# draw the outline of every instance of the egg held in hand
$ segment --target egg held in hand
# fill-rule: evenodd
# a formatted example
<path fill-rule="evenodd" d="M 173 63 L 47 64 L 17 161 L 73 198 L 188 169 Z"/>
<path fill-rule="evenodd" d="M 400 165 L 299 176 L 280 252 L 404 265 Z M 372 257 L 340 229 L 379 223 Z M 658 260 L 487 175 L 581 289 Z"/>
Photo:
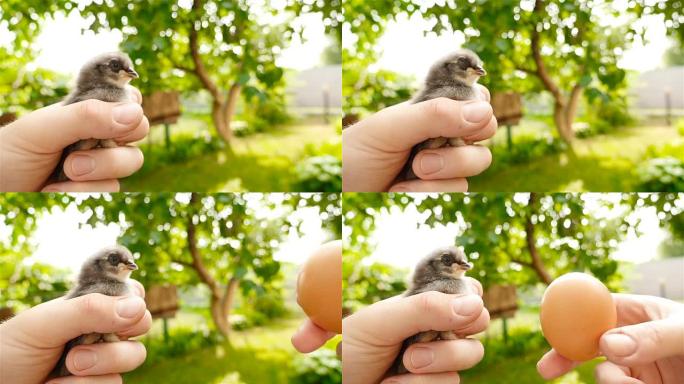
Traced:
<path fill-rule="evenodd" d="M 300 271 L 297 283 L 297 302 L 311 320 L 318 326 L 328 331 L 340 334 L 342 330 L 342 242 L 338 240 L 327 243 L 318 248 L 307 260 Z"/>
<path fill-rule="evenodd" d="M 542 331 L 549 344 L 561 355 L 573 361 L 586 361 L 598 356 L 600 336 L 607 331 L 615 327 L 617 318 L 616 309 L 611 293 L 602 282 L 589 275 L 581 273 L 568 273 L 554 280 L 547 288 L 542 299 L 540 314 Z"/>

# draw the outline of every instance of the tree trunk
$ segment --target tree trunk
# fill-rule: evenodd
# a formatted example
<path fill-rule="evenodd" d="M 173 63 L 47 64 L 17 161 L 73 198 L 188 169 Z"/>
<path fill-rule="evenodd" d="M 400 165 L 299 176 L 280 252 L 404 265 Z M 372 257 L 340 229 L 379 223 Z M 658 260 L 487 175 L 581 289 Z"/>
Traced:
<path fill-rule="evenodd" d="M 226 308 L 220 304 L 224 301 L 222 297 L 218 297 L 213 295 L 212 294 L 210 303 L 211 313 L 213 321 L 218 331 L 224 336 L 228 338 L 230 331 L 230 325 L 228 319 L 228 313 L 226 313 Z"/>
<path fill-rule="evenodd" d="M 525 223 L 526 241 L 527 247 L 532 261 L 526 265 L 533 269 L 542 282 L 549 286 L 553 279 L 545 267 L 536 246 L 536 241 L 534 224 L 532 220 L 532 217 L 537 214 L 537 208 L 538 198 L 535 193 L 531 193 L 528 201 L 529 213 Z"/>
<path fill-rule="evenodd" d="M 559 137 L 567 143 L 571 143 L 574 138 L 574 134 L 572 128 L 572 120 L 574 119 L 569 116 L 569 110 L 565 103 L 561 101 L 556 100 L 554 104 L 554 120 Z"/>

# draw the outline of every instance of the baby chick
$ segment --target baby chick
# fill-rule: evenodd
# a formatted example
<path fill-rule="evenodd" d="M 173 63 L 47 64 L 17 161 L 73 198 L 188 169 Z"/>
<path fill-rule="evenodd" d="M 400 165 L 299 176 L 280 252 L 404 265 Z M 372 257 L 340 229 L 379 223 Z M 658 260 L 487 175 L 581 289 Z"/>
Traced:
<path fill-rule="evenodd" d="M 416 103 L 440 97 L 444 97 L 456 100 L 468 100 L 477 99 L 479 91 L 475 85 L 478 79 L 487 73 L 482 66 L 482 62 L 474 52 L 466 49 L 461 49 L 437 61 L 431 68 L 427 76 L 423 89 L 412 99 L 411 103 Z M 397 180 L 411 180 L 417 178 L 412 168 L 413 161 L 418 152 L 424 149 L 432 149 L 449 146 L 462 146 L 466 144 L 461 138 L 454 138 L 439 137 L 426 140 L 414 146 L 411 151 L 408 160 L 399 175 Z"/>
<path fill-rule="evenodd" d="M 133 68 L 132 60 L 125 54 L 120 52 L 113 52 L 98 55 L 85 64 L 80 70 L 75 90 L 66 98 L 64 105 L 75 103 L 88 99 L 96 99 L 108 102 L 136 101 L 125 87 L 132 79 L 138 78 L 138 74 Z M 111 140 L 85 139 L 77 142 L 65 148 L 53 176 L 56 181 L 65 181 L 69 179 L 63 171 L 64 161 L 69 153 L 79 150 L 86 150 L 100 147 L 105 148 L 112 148 L 117 146 L 116 142 Z"/>
<path fill-rule="evenodd" d="M 132 271 L 138 268 L 130 251 L 122 246 L 112 246 L 101 249 L 85 261 L 78 276 L 77 285 L 66 295 L 66 300 L 92 293 L 98 293 L 110 296 L 123 296 L 129 294 L 131 289 L 128 279 Z M 83 335 L 69 341 L 66 345 L 58 363 L 53 371 L 53 376 L 58 377 L 71 375 L 66 366 L 66 356 L 73 347 L 83 344 L 93 344 L 101 342 L 112 342 L 119 341 L 118 335 L 113 334 L 92 333 Z"/>
<path fill-rule="evenodd" d="M 465 272 L 472 268 L 472 264 L 468 262 L 467 258 L 464 252 L 458 248 L 451 246 L 436 249 L 423 258 L 416 266 L 410 288 L 403 295 L 410 296 L 429 291 L 437 291 L 449 294 L 462 294 L 475 293 L 470 285 L 464 278 Z M 436 340 L 451 340 L 459 338 L 453 331 L 425 331 L 412 336 L 405 340 L 395 362 L 390 371 L 390 375 L 408 373 L 402 361 L 404 353 L 409 346 L 415 343 L 429 342 Z"/>

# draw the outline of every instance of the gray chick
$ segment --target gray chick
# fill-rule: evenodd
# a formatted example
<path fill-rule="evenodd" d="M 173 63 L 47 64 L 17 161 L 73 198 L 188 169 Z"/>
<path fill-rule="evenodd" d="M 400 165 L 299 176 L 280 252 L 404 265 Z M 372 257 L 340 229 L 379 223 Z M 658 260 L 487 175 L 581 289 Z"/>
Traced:
<path fill-rule="evenodd" d="M 75 287 L 65 296 L 66 300 L 92 293 L 98 293 L 110 296 L 122 296 L 130 294 L 131 290 L 128 279 L 132 271 L 138 268 L 131 253 L 127 248 L 118 245 L 103 248 L 87 259 L 82 267 Z M 101 342 L 114 342 L 120 340 L 116 334 L 89 333 L 78 337 L 69 341 L 66 345 L 58 363 L 53 371 L 53 377 L 58 377 L 71 375 L 66 366 L 66 356 L 73 347 L 84 344 L 93 344 Z"/>
<path fill-rule="evenodd" d="M 99 55 L 87 62 L 81 69 L 78 76 L 76 87 L 72 93 L 66 98 L 64 105 L 72 104 L 89 99 L 96 99 L 108 102 L 114 102 L 135 101 L 135 99 L 125 87 L 132 79 L 138 78 L 138 74 L 133 68 L 132 60 L 125 54 L 120 52 L 112 52 Z M 87 150 L 95 148 L 114 148 L 118 144 L 113 140 L 85 139 L 70 145 L 64 149 L 57 167 L 54 172 L 52 179 L 56 181 L 64 181 L 69 180 L 63 169 L 65 158 L 71 153 L 78 150 Z"/>
<path fill-rule="evenodd" d="M 463 278 L 466 272 L 472 268 L 472 264 L 468 262 L 465 252 L 456 247 L 450 246 L 437 249 L 431 252 L 418 263 L 415 269 L 411 286 L 402 296 L 406 297 L 429 291 L 436 291 L 449 294 L 464 294 L 475 293 L 469 283 Z M 403 363 L 403 354 L 409 346 L 416 343 L 430 342 L 436 340 L 451 340 L 459 338 L 453 331 L 425 331 L 410 337 L 403 342 L 400 352 L 388 374 L 392 375 L 408 373 Z"/>
<path fill-rule="evenodd" d="M 452 53 L 433 64 L 426 78 L 423 89 L 412 99 L 410 103 L 417 103 L 436 98 L 444 97 L 456 100 L 470 100 L 478 98 L 478 90 L 475 84 L 480 77 L 487 73 L 482 66 L 482 62 L 474 52 L 466 49 L 462 49 Z M 462 146 L 467 144 L 460 138 L 437 137 L 426 140 L 414 146 L 404 167 L 397 177 L 397 181 L 417 179 L 412 167 L 413 161 L 418 152 L 425 149 L 432 149 L 449 146 Z"/>

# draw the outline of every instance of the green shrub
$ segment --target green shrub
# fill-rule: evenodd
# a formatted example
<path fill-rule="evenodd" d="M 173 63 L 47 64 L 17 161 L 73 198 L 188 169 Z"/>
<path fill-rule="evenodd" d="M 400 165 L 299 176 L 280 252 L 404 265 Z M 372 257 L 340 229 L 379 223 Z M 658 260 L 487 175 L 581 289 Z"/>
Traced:
<path fill-rule="evenodd" d="M 207 132 L 203 132 L 192 136 L 187 135 L 174 137 L 169 148 L 167 148 L 163 145 L 156 145 L 149 147 L 145 145 L 140 146 L 144 153 L 145 159 L 143 170 L 153 169 L 160 165 L 183 162 L 189 159 L 217 151 L 225 148 L 225 143 L 219 138 L 213 136 Z"/>
<path fill-rule="evenodd" d="M 493 149 L 494 160 L 492 166 L 495 169 L 508 164 L 516 164 L 528 162 L 534 159 L 542 157 L 547 155 L 561 152 L 567 148 L 566 144 L 562 140 L 558 139 L 551 135 L 545 135 L 541 137 L 537 136 L 525 135 L 516 138 L 510 151 L 504 144 L 498 145 Z"/>
<path fill-rule="evenodd" d="M 293 372 L 291 382 L 297 384 L 338 384 L 342 383 L 342 378 L 341 363 L 334 351 L 327 349 L 322 349 L 305 356 L 298 356 L 293 365 Z"/>
<path fill-rule="evenodd" d="M 152 363 L 170 357 L 182 356 L 190 352 L 217 345 L 225 340 L 218 332 L 205 327 L 198 328 L 182 327 L 170 328 L 168 340 L 164 340 L 163 336 L 149 337 L 143 339 L 147 352 L 147 356 L 146 363 Z"/>
<path fill-rule="evenodd" d="M 684 161 L 674 157 L 664 157 L 660 158 L 653 158 L 640 165 L 636 170 L 636 175 L 639 181 L 638 190 L 653 192 L 678 192 L 684 190 Z"/>
<path fill-rule="evenodd" d="M 684 137 L 684 118 L 682 118 L 678 120 L 676 124 L 677 130 L 679 134 L 679 135 Z"/>
<path fill-rule="evenodd" d="M 339 192 L 342 188 L 342 163 L 340 159 L 331 155 L 318 156 L 310 157 L 297 164 L 295 168 L 296 179 L 293 190 L 300 191 Z"/>

